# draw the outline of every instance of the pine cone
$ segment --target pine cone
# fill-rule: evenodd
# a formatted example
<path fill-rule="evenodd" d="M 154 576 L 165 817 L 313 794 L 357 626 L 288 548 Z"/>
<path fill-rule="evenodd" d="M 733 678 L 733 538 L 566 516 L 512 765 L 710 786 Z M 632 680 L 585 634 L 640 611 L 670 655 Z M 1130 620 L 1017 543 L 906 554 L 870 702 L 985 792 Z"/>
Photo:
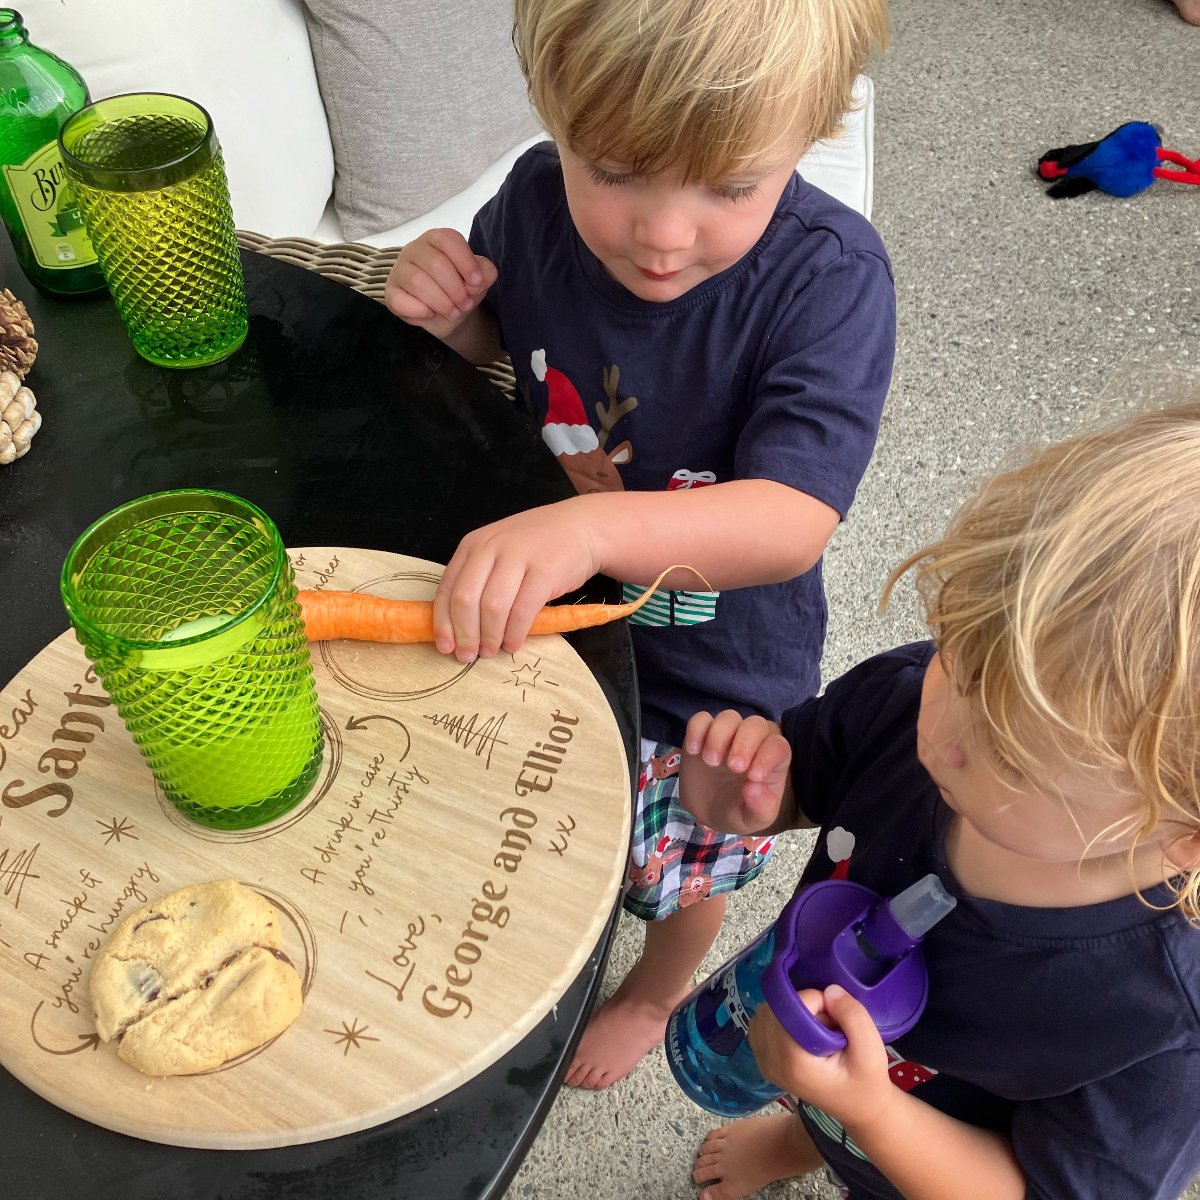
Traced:
<path fill-rule="evenodd" d="M 29 449 L 32 438 L 41 427 L 42 419 L 36 408 L 36 400 L 29 388 L 22 386 L 19 377 L 12 371 L 0 371 L 0 466 L 6 465 L 25 455 Z"/>
<path fill-rule="evenodd" d="M 38 349 L 38 342 L 33 338 L 34 326 L 23 303 L 8 289 L 0 289 L 0 371 L 11 370 L 23 379 L 33 365 Z"/>

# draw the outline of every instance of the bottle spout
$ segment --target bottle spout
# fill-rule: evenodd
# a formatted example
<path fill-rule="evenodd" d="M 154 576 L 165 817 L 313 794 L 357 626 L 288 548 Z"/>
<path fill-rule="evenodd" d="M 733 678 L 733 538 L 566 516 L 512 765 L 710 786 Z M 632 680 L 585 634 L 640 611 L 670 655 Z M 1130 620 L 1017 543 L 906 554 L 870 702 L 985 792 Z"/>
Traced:
<path fill-rule="evenodd" d="M 862 977 L 864 982 L 875 983 L 890 966 L 917 946 L 927 931 L 955 907 L 956 899 L 947 893 L 937 876 L 931 873 L 918 880 L 892 898 L 880 901 L 868 911 L 854 929 L 855 942 L 862 955 Z"/>
<path fill-rule="evenodd" d="M 909 886 L 890 900 L 888 906 L 895 921 L 913 938 L 920 938 L 956 906 L 957 900 L 947 892 L 937 875 L 930 873 Z"/>

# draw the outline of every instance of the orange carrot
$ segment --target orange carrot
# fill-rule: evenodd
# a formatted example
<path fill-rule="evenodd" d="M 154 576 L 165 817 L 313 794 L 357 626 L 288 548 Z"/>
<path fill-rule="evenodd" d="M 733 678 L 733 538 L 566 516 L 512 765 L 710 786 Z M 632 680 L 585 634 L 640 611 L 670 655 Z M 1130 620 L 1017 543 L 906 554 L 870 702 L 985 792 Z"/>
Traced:
<path fill-rule="evenodd" d="M 298 594 L 308 639 L 314 641 L 345 639 L 403 644 L 428 643 L 434 641 L 432 601 L 399 600 L 358 592 L 301 590 Z M 679 563 L 665 569 L 637 600 L 623 604 L 582 604 L 545 606 L 536 615 L 530 630 L 531 635 L 563 633 L 600 625 L 629 616 L 645 604 L 666 574 L 677 569 L 694 570 Z"/>

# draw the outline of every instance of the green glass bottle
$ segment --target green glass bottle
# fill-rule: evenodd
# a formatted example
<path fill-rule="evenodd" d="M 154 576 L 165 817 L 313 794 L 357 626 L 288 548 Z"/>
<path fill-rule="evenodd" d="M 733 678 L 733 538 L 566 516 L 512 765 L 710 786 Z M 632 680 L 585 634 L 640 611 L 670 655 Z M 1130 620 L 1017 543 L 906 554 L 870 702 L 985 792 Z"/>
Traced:
<path fill-rule="evenodd" d="M 33 284 L 46 293 L 62 296 L 80 295 L 104 290 L 105 283 L 60 159 L 56 135 L 66 119 L 89 101 L 87 87 L 76 70 L 53 54 L 30 43 L 21 15 L 14 9 L 0 6 L 0 216 L 11 238 L 19 264 Z"/>

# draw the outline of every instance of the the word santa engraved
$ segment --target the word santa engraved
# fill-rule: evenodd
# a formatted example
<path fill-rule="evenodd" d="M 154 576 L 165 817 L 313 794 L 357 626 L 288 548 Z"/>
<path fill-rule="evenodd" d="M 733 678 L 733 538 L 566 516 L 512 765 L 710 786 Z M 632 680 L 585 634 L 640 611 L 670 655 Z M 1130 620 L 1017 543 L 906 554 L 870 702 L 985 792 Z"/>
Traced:
<path fill-rule="evenodd" d="M 67 812 L 71 805 L 74 793 L 72 785 L 62 781 L 74 778 L 86 756 L 87 748 L 105 728 L 105 720 L 93 709 L 103 709 L 112 705 L 111 699 L 105 693 L 93 694 L 84 693 L 80 683 L 76 683 L 71 690 L 63 693 L 69 707 L 60 717 L 58 726 L 51 735 L 51 742 L 69 742 L 76 746 L 51 745 L 37 759 L 37 770 L 43 774 L 53 773 L 57 780 L 23 791 L 27 786 L 25 779 L 12 779 L 6 783 L 0 795 L 3 805 L 8 808 L 22 808 L 53 796 L 62 798 L 59 806 L 46 812 L 49 817 L 58 817 Z M 90 665 L 84 676 L 85 683 L 92 684 L 99 682 Z"/>

